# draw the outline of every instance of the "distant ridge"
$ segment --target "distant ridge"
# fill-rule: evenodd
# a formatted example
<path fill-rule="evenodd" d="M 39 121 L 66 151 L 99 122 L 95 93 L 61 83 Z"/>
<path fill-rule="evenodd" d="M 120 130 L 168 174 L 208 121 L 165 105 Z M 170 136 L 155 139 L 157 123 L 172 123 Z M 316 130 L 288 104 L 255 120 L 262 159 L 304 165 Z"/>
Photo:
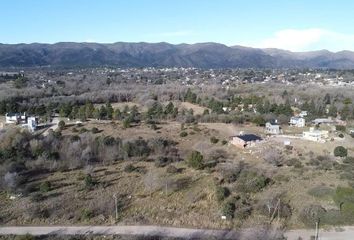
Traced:
<path fill-rule="evenodd" d="M 217 43 L 176 44 L 176 45 L 163 42 L 159 43 L 135 43 L 119 42 L 110 44 L 92 43 L 61 42 L 53 44 L 43 44 L 39 43 L 25 44 L 0 44 L 0 68 L 27 67 L 39 67 L 43 66 L 60 67 L 83 67 L 106 66 L 129 67 L 186 67 L 209 68 L 320 68 L 343 69 L 354 69 L 354 52 L 348 51 L 343 51 L 334 53 L 326 50 L 306 52 L 294 52 L 278 49 L 262 49 L 239 46 L 228 46 Z"/>

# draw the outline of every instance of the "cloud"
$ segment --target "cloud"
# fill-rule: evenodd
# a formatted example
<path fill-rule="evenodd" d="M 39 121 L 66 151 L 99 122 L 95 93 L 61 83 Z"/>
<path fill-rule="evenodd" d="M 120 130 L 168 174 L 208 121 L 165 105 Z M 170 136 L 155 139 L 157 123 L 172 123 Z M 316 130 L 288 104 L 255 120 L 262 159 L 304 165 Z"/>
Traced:
<path fill-rule="evenodd" d="M 316 28 L 312 28 L 308 29 L 287 29 L 276 32 L 272 37 L 263 40 L 256 44 L 256 47 L 267 48 L 276 48 L 285 49 L 293 51 L 303 51 L 314 50 L 327 49 L 332 51 L 349 50 L 353 50 L 354 34 L 345 34 L 337 32 L 324 29 Z"/>

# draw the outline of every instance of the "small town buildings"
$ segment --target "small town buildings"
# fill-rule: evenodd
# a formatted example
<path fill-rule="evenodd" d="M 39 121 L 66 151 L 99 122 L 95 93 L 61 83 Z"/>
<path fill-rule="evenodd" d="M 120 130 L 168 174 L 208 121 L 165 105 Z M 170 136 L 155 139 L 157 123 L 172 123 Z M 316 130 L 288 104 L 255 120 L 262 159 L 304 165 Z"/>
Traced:
<path fill-rule="evenodd" d="M 305 120 L 304 118 L 299 116 L 300 117 L 294 116 L 296 117 L 291 117 L 290 122 L 289 120 L 289 124 L 290 126 L 301 127 L 305 127 Z"/>
<path fill-rule="evenodd" d="M 252 134 L 239 134 L 241 135 L 233 136 L 231 140 L 231 144 L 235 145 L 236 146 L 242 148 L 244 148 L 248 147 L 253 146 L 257 143 L 263 140 L 262 139 L 262 138 L 256 135 Z"/>
<path fill-rule="evenodd" d="M 274 121 L 267 122 L 265 127 L 265 131 L 268 135 L 269 134 L 277 135 L 282 133 L 282 130 L 280 126 L 277 122 L 277 120 L 272 120 Z"/>
<path fill-rule="evenodd" d="M 312 127 L 311 127 L 309 131 L 304 131 L 303 134 L 303 139 L 309 140 L 312 141 L 321 142 L 325 142 L 327 138 L 328 140 L 329 134 L 329 132 L 324 130 L 317 130 Z"/>

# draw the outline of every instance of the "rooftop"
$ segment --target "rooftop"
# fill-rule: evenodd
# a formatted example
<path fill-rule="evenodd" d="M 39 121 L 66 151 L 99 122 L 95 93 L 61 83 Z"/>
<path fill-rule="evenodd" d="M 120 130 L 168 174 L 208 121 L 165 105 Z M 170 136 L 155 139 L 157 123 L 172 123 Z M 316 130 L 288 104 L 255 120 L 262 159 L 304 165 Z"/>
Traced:
<path fill-rule="evenodd" d="M 247 142 L 252 141 L 262 140 L 262 138 L 254 134 L 243 134 L 245 135 L 241 135 L 235 136 Z"/>

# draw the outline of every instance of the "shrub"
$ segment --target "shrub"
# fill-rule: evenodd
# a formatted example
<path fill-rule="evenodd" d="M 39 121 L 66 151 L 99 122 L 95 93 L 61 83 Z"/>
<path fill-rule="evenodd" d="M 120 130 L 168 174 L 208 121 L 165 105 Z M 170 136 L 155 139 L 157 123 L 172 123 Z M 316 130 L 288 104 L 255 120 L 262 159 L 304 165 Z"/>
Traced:
<path fill-rule="evenodd" d="M 218 202 L 221 202 L 222 201 L 230 195 L 230 193 L 229 189 L 225 187 L 217 186 L 215 190 L 215 195 Z"/>
<path fill-rule="evenodd" d="M 217 139 L 217 138 L 213 136 L 213 137 L 210 138 L 210 142 L 213 144 L 214 144 L 218 143 L 219 139 Z"/>
<path fill-rule="evenodd" d="M 125 166 L 124 171 L 125 172 L 129 173 L 134 171 L 136 168 L 131 164 L 129 164 Z"/>
<path fill-rule="evenodd" d="M 28 195 L 33 193 L 37 191 L 38 189 L 36 185 L 37 184 L 30 183 L 29 185 L 28 183 L 22 191 L 22 194 L 24 194 L 24 196 L 28 196 Z"/>
<path fill-rule="evenodd" d="M 307 226 L 309 227 L 313 227 L 317 221 L 318 222 L 323 217 L 326 212 L 326 211 L 322 206 L 318 205 L 310 205 L 303 208 L 303 209 L 300 213 L 299 217 L 302 222 Z"/>
<path fill-rule="evenodd" d="M 87 220 L 91 219 L 94 215 L 93 211 L 88 209 L 83 209 L 81 212 L 81 217 L 83 220 Z"/>
<path fill-rule="evenodd" d="M 288 152 L 289 151 L 293 150 L 293 146 L 290 145 L 286 145 L 285 148 Z"/>
<path fill-rule="evenodd" d="M 94 126 L 91 130 L 92 133 L 95 134 L 99 133 L 99 129 L 95 127 Z"/>
<path fill-rule="evenodd" d="M 167 167 L 166 172 L 171 174 L 178 173 L 179 169 L 174 166 L 171 165 Z"/>
<path fill-rule="evenodd" d="M 285 164 L 290 167 L 291 166 L 295 166 L 301 164 L 301 162 L 296 158 L 292 158 L 287 160 L 286 159 Z"/>
<path fill-rule="evenodd" d="M 70 137 L 70 141 L 73 142 L 75 142 L 80 141 L 80 137 L 77 135 L 73 135 Z"/>
<path fill-rule="evenodd" d="M 60 130 L 63 130 L 64 129 L 66 124 L 65 123 L 65 122 L 61 120 L 60 122 L 59 120 L 58 126 Z"/>
<path fill-rule="evenodd" d="M 35 193 L 31 195 L 31 200 L 34 202 L 39 202 L 43 200 L 44 198 L 44 196 L 40 193 Z"/>
<path fill-rule="evenodd" d="M 191 178 L 187 177 L 183 177 L 181 178 L 171 180 L 173 179 L 171 179 L 169 184 L 168 185 L 168 189 L 169 189 L 175 192 L 178 191 L 188 188 L 188 187 L 191 183 Z"/>
<path fill-rule="evenodd" d="M 167 157 L 163 156 L 159 156 L 155 161 L 155 166 L 158 167 L 164 167 L 172 161 Z"/>
<path fill-rule="evenodd" d="M 195 169 L 199 169 L 203 168 L 203 158 L 204 158 L 202 154 L 201 153 L 197 151 L 193 151 L 189 156 L 187 162 L 189 166 Z"/>
<path fill-rule="evenodd" d="M 72 132 L 75 133 L 79 132 L 77 128 L 73 127 L 75 128 L 72 128 Z"/>
<path fill-rule="evenodd" d="M 103 143 L 104 145 L 109 146 L 113 146 L 116 142 L 117 141 L 113 138 L 115 137 L 107 136 L 105 138 L 104 136 Z"/>
<path fill-rule="evenodd" d="M 25 234 L 27 235 L 19 235 L 14 238 L 14 240 L 33 240 L 37 239 L 33 236 L 29 234 Z"/>
<path fill-rule="evenodd" d="M 221 143 L 223 144 L 221 145 L 225 145 L 229 142 L 228 141 L 224 139 L 224 141 L 223 139 Z"/>
<path fill-rule="evenodd" d="M 263 157 L 266 162 L 275 166 L 282 166 L 284 160 L 281 154 L 275 149 L 268 149 L 263 155 Z"/>
<path fill-rule="evenodd" d="M 44 181 L 46 182 L 41 183 L 39 188 L 42 193 L 45 193 L 51 190 L 51 183 L 48 181 Z"/>
<path fill-rule="evenodd" d="M 348 187 L 339 187 L 341 186 L 337 187 L 334 196 L 333 194 L 333 199 L 335 203 L 336 203 L 338 207 L 341 207 L 343 204 L 348 203 L 353 203 L 354 201 L 354 188 Z"/>
<path fill-rule="evenodd" d="M 184 137 L 188 136 L 188 133 L 184 131 L 180 133 L 180 137 Z"/>
<path fill-rule="evenodd" d="M 90 188 L 94 186 L 95 184 L 95 183 L 91 175 L 90 174 L 86 174 L 86 176 L 84 178 L 84 182 L 85 188 L 89 189 Z"/>
<path fill-rule="evenodd" d="M 236 188 L 240 191 L 245 193 L 258 192 L 262 189 L 269 183 L 269 179 L 262 175 L 260 175 L 256 172 L 252 171 L 242 171 L 238 179 Z"/>
<path fill-rule="evenodd" d="M 149 156 L 150 152 L 152 151 L 150 147 L 148 145 L 147 141 L 146 141 L 142 139 L 137 139 L 137 140 L 126 142 L 123 146 L 123 150 L 124 150 L 127 157 L 145 157 Z"/>
<path fill-rule="evenodd" d="M 226 216 L 227 218 L 232 219 L 234 217 L 235 209 L 235 204 L 232 202 L 227 202 L 223 204 L 222 209 L 222 215 Z"/>
<path fill-rule="evenodd" d="M 346 157 L 347 155 L 347 149 L 342 146 L 337 146 L 334 150 L 334 156 L 339 157 Z"/>
<path fill-rule="evenodd" d="M 158 128 L 156 124 L 154 123 L 153 122 L 150 126 L 151 129 L 154 130 L 158 130 Z"/>
<path fill-rule="evenodd" d="M 318 186 L 311 188 L 308 192 L 308 194 L 318 198 L 321 198 L 331 196 L 334 192 L 334 190 L 332 188 L 324 186 Z"/>
<path fill-rule="evenodd" d="M 338 136 L 341 138 L 344 138 L 344 136 L 341 132 Z"/>
<path fill-rule="evenodd" d="M 336 126 L 336 131 L 345 132 L 346 131 L 346 127 L 341 125 L 336 125 L 335 128 Z"/>
<path fill-rule="evenodd" d="M 346 157 L 343 161 L 343 163 L 350 164 L 354 164 L 354 157 Z"/>
<path fill-rule="evenodd" d="M 123 127 L 124 129 L 132 127 L 131 126 L 131 120 L 129 117 L 123 120 Z"/>
<path fill-rule="evenodd" d="M 80 134 L 84 133 L 88 131 L 86 128 L 81 128 L 79 131 Z"/>
<path fill-rule="evenodd" d="M 234 214 L 238 219 L 242 219 L 243 220 L 247 218 L 251 215 L 252 211 L 252 207 L 250 206 L 242 206 L 244 207 L 237 208 Z"/>
<path fill-rule="evenodd" d="M 283 199 L 283 198 L 282 194 L 276 194 L 270 198 L 261 200 L 257 207 L 258 211 L 263 215 L 270 217 L 275 213 L 276 213 L 277 217 L 279 212 L 279 217 L 284 218 L 290 218 L 292 214 L 292 211 L 290 205 L 286 203 Z"/>

